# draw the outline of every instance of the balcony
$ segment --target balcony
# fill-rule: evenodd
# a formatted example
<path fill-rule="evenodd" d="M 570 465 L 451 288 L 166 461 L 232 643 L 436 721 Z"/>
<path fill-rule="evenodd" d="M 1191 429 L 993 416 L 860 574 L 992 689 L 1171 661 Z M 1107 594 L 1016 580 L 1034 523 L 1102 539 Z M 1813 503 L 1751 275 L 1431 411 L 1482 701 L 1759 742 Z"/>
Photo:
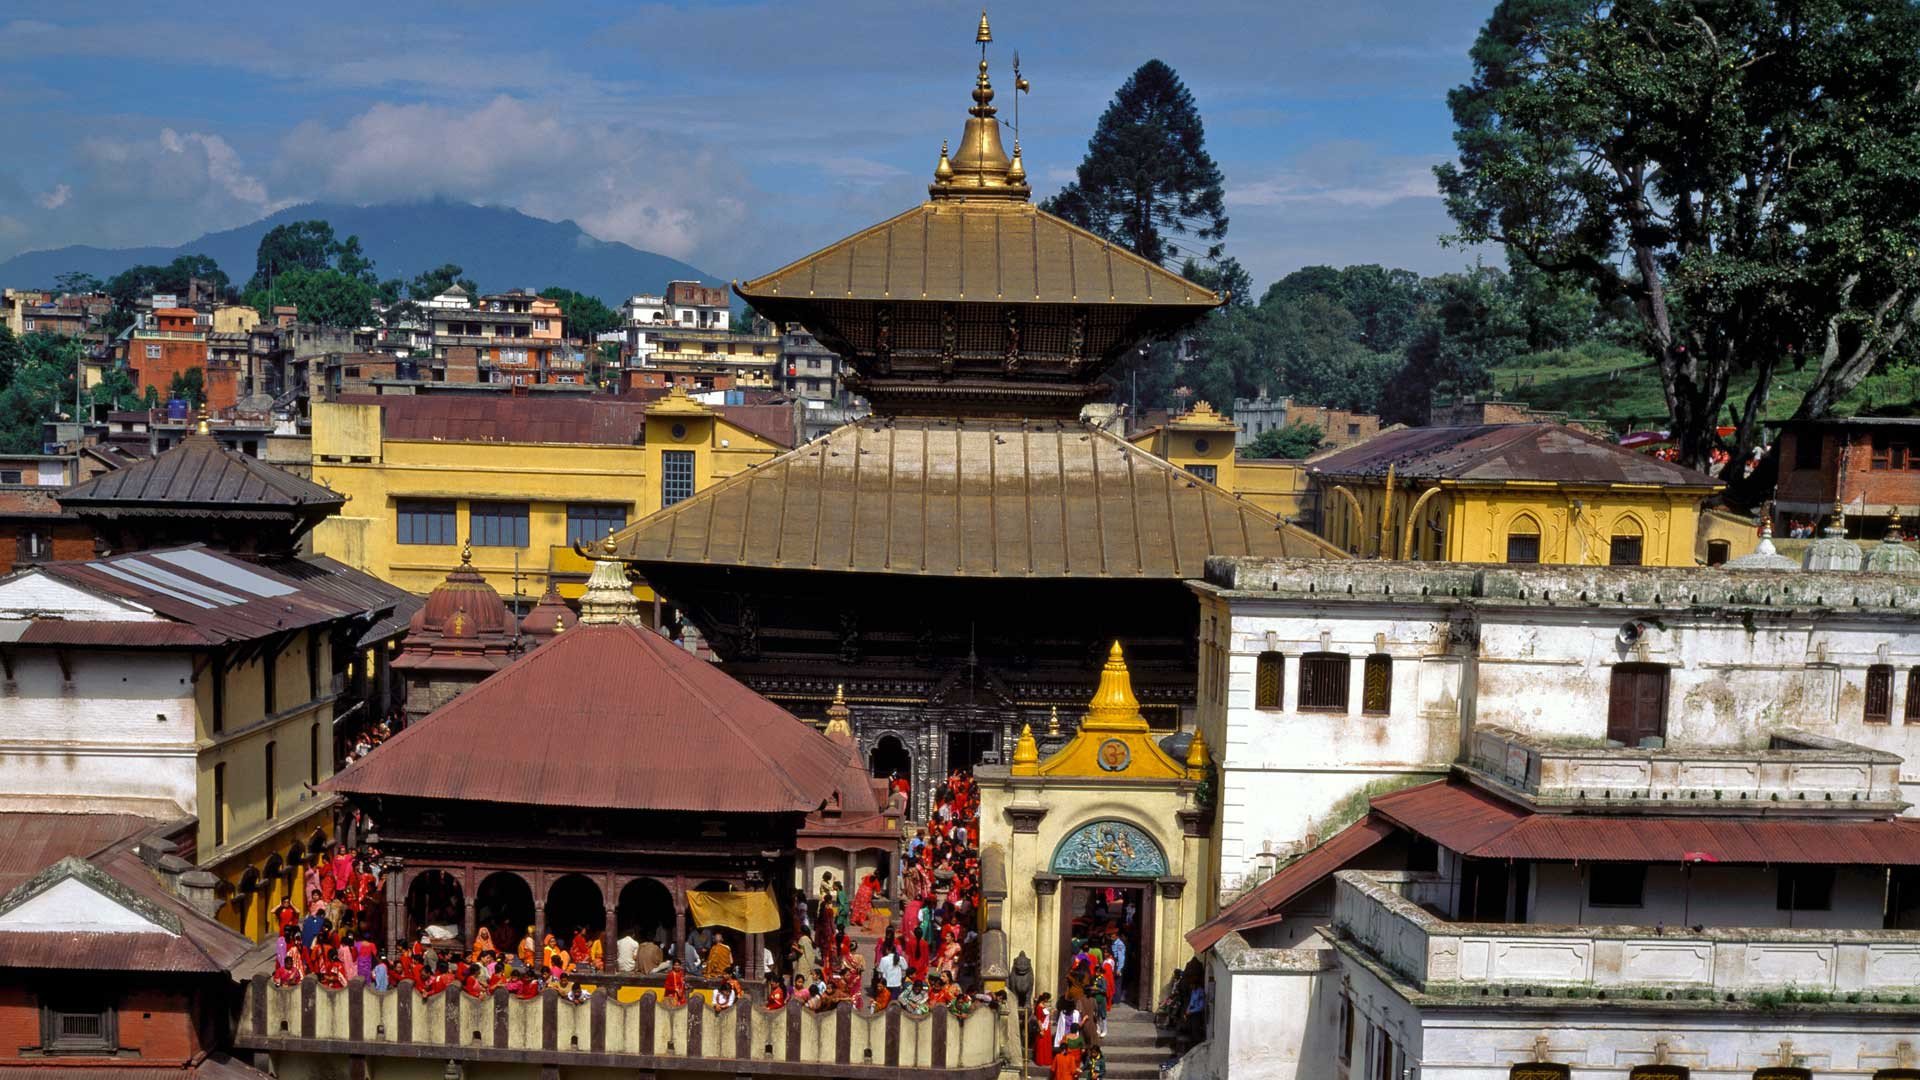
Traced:
<path fill-rule="evenodd" d="M 157 340 L 206 341 L 207 333 L 203 331 L 184 331 L 149 329 L 134 329 L 132 339 L 136 341 Z"/>
<path fill-rule="evenodd" d="M 1709 811 L 1718 814 L 1748 812 L 1774 814 L 1843 810 L 1854 813 L 1892 814 L 1903 808 L 1897 755 L 1794 730 L 1772 736 L 1766 749 L 1580 747 L 1560 745 L 1498 727 L 1480 726 L 1473 731 L 1468 766 L 1471 772 L 1505 787 L 1541 809 L 1572 808 L 1593 811 L 1616 805 L 1641 809 L 1656 803 L 1662 812 Z"/>
<path fill-rule="evenodd" d="M 1438 997 L 1545 997 L 1766 1002 L 1773 999 L 1912 1005 L 1914 984 L 1920 983 L 1920 930 L 1717 928 L 1693 931 L 1678 928 L 1457 923 L 1441 919 L 1399 894 L 1392 883 L 1366 871 L 1337 872 L 1333 922 L 1343 944 L 1423 993 Z"/>
<path fill-rule="evenodd" d="M 408 982 L 384 993 L 356 982 L 345 989 L 324 989 L 312 978 L 297 986 L 275 986 L 263 975 L 250 981 L 235 1043 L 247 1049 L 289 1053 L 414 1058 L 430 1061 L 525 1063 L 531 1059 L 543 1065 L 743 1075 L 768 1074 L 890 1078 L 907 1069 L 983 1080 L 998 1074 L 1002 1052 L 999 1014 L 984 1005 L 963 1019 L 940 1007 L 925 1016 L 910 1016 L 895 1008 L 871 1015 L 844 1005 L 832 1013 L 814 1013 L 797 1004 L 774 1012 L 749 1001 L 719 1013 L 697 997 L 686 1007 L 664 1004 L 650 991 L 627 1003 L 601 992 L 576 1005 L 547 990 L 540 998 L 521 999 L 501 990 L 481 999 L 453 990 L 423 998 Z"/>

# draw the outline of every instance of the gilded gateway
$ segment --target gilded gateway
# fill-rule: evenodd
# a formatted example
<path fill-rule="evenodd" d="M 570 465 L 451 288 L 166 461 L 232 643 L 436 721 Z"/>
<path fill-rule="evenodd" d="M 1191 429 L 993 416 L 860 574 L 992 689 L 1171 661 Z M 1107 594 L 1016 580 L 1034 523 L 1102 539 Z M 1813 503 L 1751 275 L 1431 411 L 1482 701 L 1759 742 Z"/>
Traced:
<path fill-rule="evenodd" d="M 941 151 L 927 202 L 735 288 L 764 317 L 801 324 L 849 364 L 849 384 L 871 401 L 874 415 L 727 480 L 632 526 L 615 537 L 618 553 L 707 638 L 730 674 L 804 716 L 820 717 L 843 683 L 856 737 L 875 774 L 910 778 L 914 814 L 925 813 L 930 785 L 949 770 L 1006 755 L 1019 728 L 1087 699 L 1111 639 L 1127 640 L 1144 713 L 1156 729 L 1172 732 L 1193 700 L 1197 669 L 1195 604 L 1184 586 L 1214 553 L 1342 557 L 1332 545 L 1079 418 L 1082 406 L 1107 392 L 1098 376 L 1143 339 L 1177 331 L 1221 303 L 1216 294 L 1033 206 L 1019 145 L 1005 152 L 983 49 L 991 34 L 982 22 L 983 54 L 961 140 Z"/>

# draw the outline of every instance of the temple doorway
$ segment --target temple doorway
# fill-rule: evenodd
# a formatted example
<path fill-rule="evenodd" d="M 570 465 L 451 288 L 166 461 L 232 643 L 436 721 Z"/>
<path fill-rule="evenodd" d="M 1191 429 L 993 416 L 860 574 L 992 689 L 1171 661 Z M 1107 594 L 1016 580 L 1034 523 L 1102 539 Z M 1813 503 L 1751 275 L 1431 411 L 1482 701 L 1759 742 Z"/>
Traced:
<path fill-rule="evenodd" d="M 1115 1002 L 1150 1010 L 1157 1005 L 1152 984 L 1152 886 L 1134 879 L 1063 881 L 1059 970 L 1063 990 L 1073 969 L 1074 957 L 1084 950 L 1101 949 L 1104 955 L 1113 955 L 1113 942 L 1117 938 L 1124 942 L 1124 965 L 1117 974 Z"/>
<path fill-rule="evenodd" d="M 616 911 L 616 921 L 618 932 L 631 934 L 638 942 L 652 941 L 665 947 L 673 939 L 677 910 L 671 891 L 663 882 L 648 878 L 636 878 L 621 890 Z"/>
<path fill-rule="evenodd" d="M 432 943 L 449 942 L 461 939 L 464 911 L 464 896 L 458 879 L 444 870 L 429 868 L 418 873 L 409 885 L 406 899 L 407 929 L 409 940 L 419 940 L 424 936 Z"/>
<path fill-rule="evenodd" d="M 991 730 L 958 730 L 947 732 L 948 751 L 947 756 L 947 767 L 949 771 L 955 770 L 970 771 L 988 755 L 997 749 L 997 733 Z"/>
<path fill-rule="evenodd" d="M 483 879 L 476 890 L 475 907 L 476 927 L 487 928 L 497 950 L 503 954 L 511 954 L 523 936 L 531 932 L 535 922 L 535 908 L 531 888 L 523 877 L 511 871 L 495 872 Z"/>
<path fill-rule="evenodd" d="M 912 773 L 912 757 L 900 738 L 891 734 L 880 737 L 869 756 L 870 772 L 873 777 L 882 779 L 899 778 L 911 781 Z"/>

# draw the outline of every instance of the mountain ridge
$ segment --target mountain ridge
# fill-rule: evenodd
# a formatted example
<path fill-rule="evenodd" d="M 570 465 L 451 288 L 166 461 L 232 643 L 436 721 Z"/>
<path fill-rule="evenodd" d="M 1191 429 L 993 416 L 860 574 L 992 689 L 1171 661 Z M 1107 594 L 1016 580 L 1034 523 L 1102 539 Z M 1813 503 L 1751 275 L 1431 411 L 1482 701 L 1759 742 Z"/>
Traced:
<path fill-rule="evenodd" d="M 59 274 L 78 271 L 106 279 L 136 264 L 164 264 L 185 253 L 212 256 L 237 286 L 252 275 L 259 238 L 276 225 L 315 218 L 329 221 L 338 237 L 358 235 L 380 278 L 408 278 L 448 262 L 456 263 L 487 292 L 558 286 L 593 295 L 613 307 L 637 292 L 659 293 L 669 280 L 693 280 L 724 285 L 725 281 L 685 262 L 619 242 L 597 239 L 571 220 L 549 221 L 509 208 L 437 199 L 363 206 L 333 203 L 306 203 L 290 206 L 249 224 L 208 233 L 184 244 L 110 248 L 82 244 L 20 253 L 0 262 L 0 284 L 20 288 L 48 288 Z"/>

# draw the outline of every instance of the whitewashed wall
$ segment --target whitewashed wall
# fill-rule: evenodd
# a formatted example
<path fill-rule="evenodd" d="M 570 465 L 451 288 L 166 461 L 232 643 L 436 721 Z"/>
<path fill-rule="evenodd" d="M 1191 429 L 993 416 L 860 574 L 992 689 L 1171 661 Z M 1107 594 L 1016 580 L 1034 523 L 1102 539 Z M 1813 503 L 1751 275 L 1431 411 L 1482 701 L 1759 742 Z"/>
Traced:
<path fill-rule="evenodd" d="M 68 655 L 73 677 L 69 684 L 51 651 L 18 649 L 13 657 L 14 680 L 0 684 L 0 806 L 15 809 L 46 809 L 56 799 L 62 809 L 127 809 L 164 816 L 183 816 L 195 813 L 196 774 L 195 709 L 191 679 L 192 657 L 178 653 L 116 653 L 76 651 Z"/>

